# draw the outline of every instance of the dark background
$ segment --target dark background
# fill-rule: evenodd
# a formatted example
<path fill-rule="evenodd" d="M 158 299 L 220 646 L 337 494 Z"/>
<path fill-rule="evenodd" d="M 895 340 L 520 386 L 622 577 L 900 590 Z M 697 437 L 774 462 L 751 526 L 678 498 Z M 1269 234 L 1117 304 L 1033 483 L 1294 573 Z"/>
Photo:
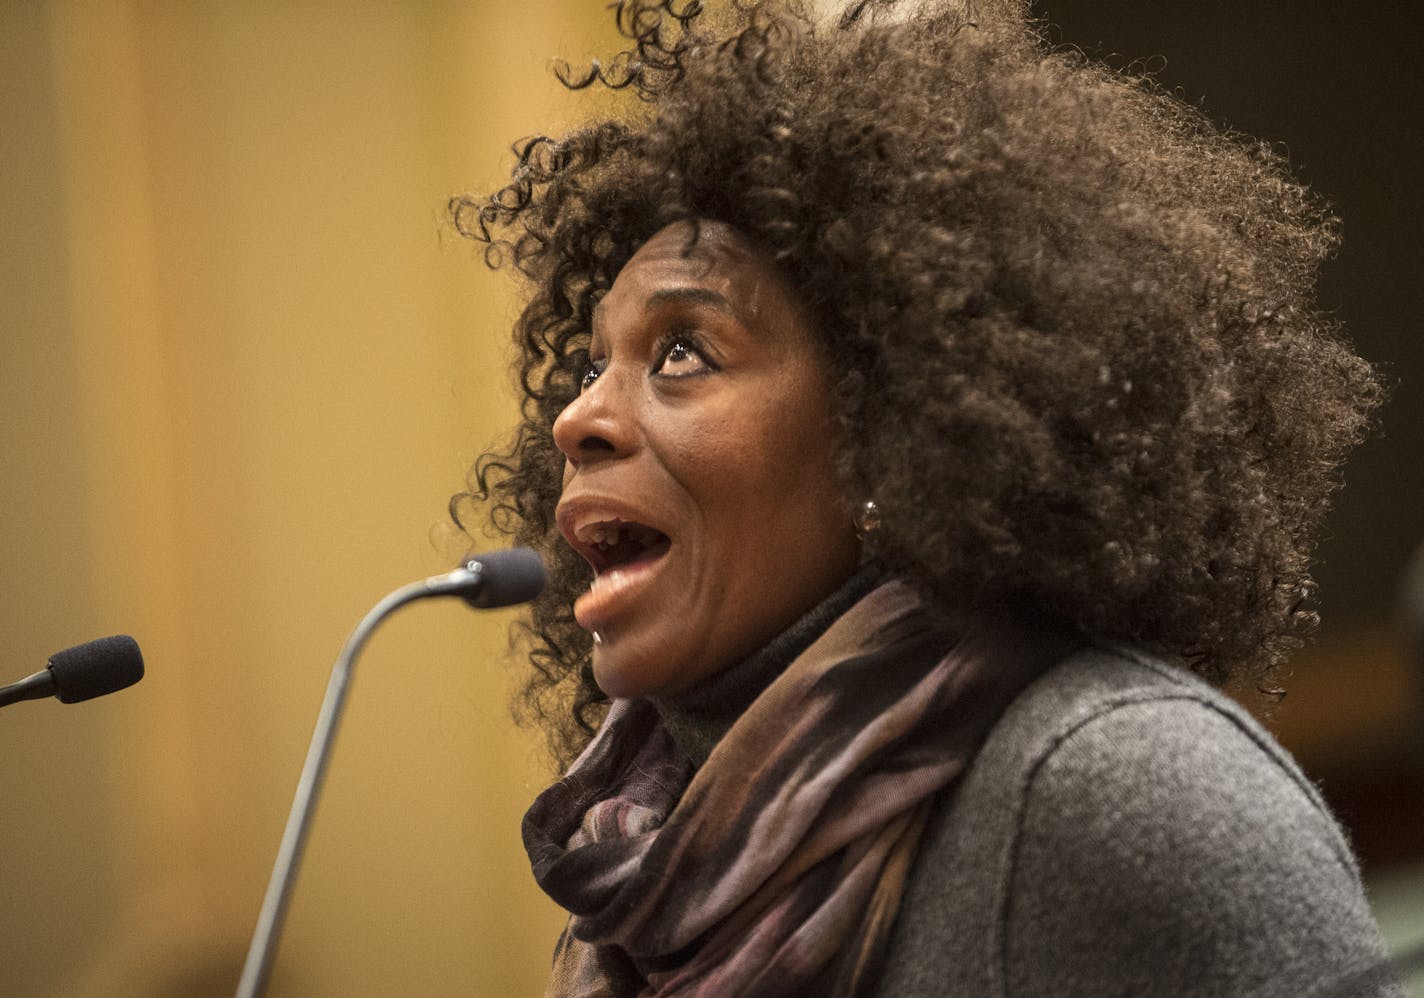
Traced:
<path fill-rule="evenodd" d="M 1321 301 L 1340 316 L 1360 352 L 1383 370 L 1394 388 L 1378 434 L 1353 459 L 1321 553 L 1322 610 L 1327 619 L 1375 620 L 1393 612 L 1396 588 L 1410 551 L 1424 536 L 1421 502 L 1424 497 L 1424 350 L 1415 334 L 1416 317 L 1424 312 L 1424 197 L 1421 193 L 1419 159 L 1424 118 L 1420 68 L 1423 15 L 1402 5 L 1231 2 L 1149 3 L 1120 0 L 1047 0 L 1034 7 L 1050 24 L 1050 38 L 1114 61 L 1149 60 L 1163 84 L 1218 122 L 1284 146 L 1298 175 L 1330 200 L 1344 221 L 1345 244 L 1323 275 Z"/>
<path fill-rule="evenodd" d="M 1419 164 L 1423 124 L 1420 43 L 1424 19 L 1419 7 L 1391 4 L 1252 2 L 1211 0 L 1187 3 L 1116 0 L 1038 0 L 1033 10 L 1048 23 L 1048 38 L 1121 66 L 1142 59 L 1166 88 L 1231 128 L 1275 142 L 1285 149 L 1298 176 L 1328 198 L 1344 221 L 1344 247 L 1322 274 L 1321 301 L 1342 320 L 1357 349 L 1384 372 L 1392 391 L 1377 433 L 1353 457 L 1319 552 L 1321 635 L 1314 649 L 1301 655 L 1274 727 L 1321 785 L 1353 832 L 1366 868 L 1424 856 L 1424 795 L 1417 650 L 1411 650 L 1397 618 L 1402 582 L 1411 554 L 1424 537 L 1424 351 L 1414 329 L 1424 306 L 1424 223 Z"/>

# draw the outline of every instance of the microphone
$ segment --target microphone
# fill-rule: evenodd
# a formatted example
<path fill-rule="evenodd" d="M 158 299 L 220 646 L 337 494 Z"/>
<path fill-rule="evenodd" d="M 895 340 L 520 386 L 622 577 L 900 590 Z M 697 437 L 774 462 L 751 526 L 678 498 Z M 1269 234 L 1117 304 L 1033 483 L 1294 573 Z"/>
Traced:
<path fill-rule="evenodd" d="M 62 703 L 75 703 L 112 693 L 137 683 L 145 673 L 142 655 L 134 639 L 124 634 L 94 640 L 54 654 L 49 660 L 46 668 L 0 690 L 0 707 L 20 701 L 55 697 Z"/>
<path fill-rule="evenodd" d="M 468 557 L 460 567 L 445 575 L 431 577 L 418 584 L 427 590 L 419 596 L 459 595 L 475 609 L 496 608 L 520 604 L 534 599 L 542 590 L 544 583 L 544 567 L 537 554 L 529 548 L 513 548 Z"/>
<path fill-rule="evenodd" d="M 480 555 L 469 555 L 456 570 L 399 588 L 378 602 L 352 632 L 334 665 L 255 930 L 237 989 L 238 998 L 256 998 L 264 994 L 296 875 L 358 653 L 376 626 L 395 609 L 419 599 L 438 596 L 460 596 L 472 607 L 483 609 L 514 605 L 532 600 L 543 590 L 545 570 L 537 554 L 528 548 L 514 548 Z"/>

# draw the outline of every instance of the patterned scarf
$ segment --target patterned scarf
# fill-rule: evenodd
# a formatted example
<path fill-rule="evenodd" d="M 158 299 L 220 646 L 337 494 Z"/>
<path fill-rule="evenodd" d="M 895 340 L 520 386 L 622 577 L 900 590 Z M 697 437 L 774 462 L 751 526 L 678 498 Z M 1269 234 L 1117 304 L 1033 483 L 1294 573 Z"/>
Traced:
<path fill-rule="evenodd" d="M 572 915 L 555 952 L 549 996 L 764 996 L 798 994 L 856 995 L 872 986 L 931 805 L 965 770 L 982 740 L 1016 694 L 1063 649 L 1043 634 L 1003 622 L 955 633 L 904 584 L 890 581 L 861 599 L 785 669 L 739 719 L 699 769 L 677 748 L 653 705 L 643 700 L 615 700 L 600 732 L 563 778 L 539 796 L 525 817 L 523 835 L 537 882 Z"/>

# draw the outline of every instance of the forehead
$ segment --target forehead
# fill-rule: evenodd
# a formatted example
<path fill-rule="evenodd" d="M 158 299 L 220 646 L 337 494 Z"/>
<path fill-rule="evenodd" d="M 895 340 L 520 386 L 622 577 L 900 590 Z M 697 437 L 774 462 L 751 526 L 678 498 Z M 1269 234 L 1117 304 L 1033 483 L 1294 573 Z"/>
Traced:
<path fill-rule="evenodd" d="M 595 326 L 626 309 L 640 310 L 668 303 L 685 303 L 706 306 L 727 312 L 749 327 L 767 311 L 798 312 L 796 297 L 773 260 L 733 229 L 721 223 L 703 222 L 674 223 L 655 234 L 632 256 L 594 312 Z"/>

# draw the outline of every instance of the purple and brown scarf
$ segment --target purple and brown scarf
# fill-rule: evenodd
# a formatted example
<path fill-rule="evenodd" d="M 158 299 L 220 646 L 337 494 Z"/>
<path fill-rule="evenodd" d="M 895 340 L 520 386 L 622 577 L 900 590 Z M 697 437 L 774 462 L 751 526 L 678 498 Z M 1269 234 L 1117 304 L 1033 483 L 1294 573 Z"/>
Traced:
<path fill-rule="evenodd" d="M 615 700 L 599 733 L 564 778 L 541 794 L 524 818 L 524 839 L 538 884 L 572 915 L 556 950 L 549 996 L 772 996 L 816 991 L 829 996 L 862 994 L 873 982 L 931 806 L 938 795 L 965 771 L 974 753 L 1014 696 L 1058 654 L 1057 642 L 1003 621 L 955 632 L 904 583 L 889 582 L 862 598 L 786 668 L 739 719 L 699 769 L 676 746 L 647 700 Z"/>

